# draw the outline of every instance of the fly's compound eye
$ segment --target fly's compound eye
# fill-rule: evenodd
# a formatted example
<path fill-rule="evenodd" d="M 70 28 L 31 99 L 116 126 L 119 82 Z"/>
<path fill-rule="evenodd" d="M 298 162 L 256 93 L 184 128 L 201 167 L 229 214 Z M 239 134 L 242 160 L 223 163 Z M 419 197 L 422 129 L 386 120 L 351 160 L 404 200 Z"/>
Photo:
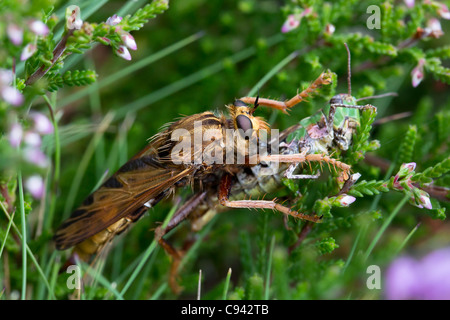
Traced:
<path fill-rule="evenodd" d="M 243 134 L 245 135 L 245 139 L 248 140 L 249 138 L 248 133 L 251 133 L 251 131 L 253 128 L 252 122 L 251 121 L 247 116 L 243 115 L 238 115 L 236 118 L 236 122 L 237 128 L 242 130 L 241 134 Z"/>

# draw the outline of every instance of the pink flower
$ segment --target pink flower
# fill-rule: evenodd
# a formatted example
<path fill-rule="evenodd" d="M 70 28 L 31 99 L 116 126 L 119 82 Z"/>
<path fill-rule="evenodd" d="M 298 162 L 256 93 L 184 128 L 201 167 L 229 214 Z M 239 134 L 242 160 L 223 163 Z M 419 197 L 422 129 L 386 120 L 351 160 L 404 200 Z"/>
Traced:
<path fill-rule="evenodd" d="M 31 115 L 31 116 L 34 121 L 34 126 L 37 132 L 41 134 L 49 134 L 53 133 L 54 128 L 52 123 L 45 115 L 41 113 L 36 112 L 32 114 Z"/>
<path fill-rule="evenodd" d="M 7 86 L 0 86 L 0 95 L 4 101 L 14 106 L 19 106 L 23 103 L 24 99 L 24 98 L 21 92 L 17 89 L 13 87 Z"/>
<path fill-rule="evenodd" d="M 425 59 L 421 58 L 423 59 L 420 59 L 417 66 L 413 69 L 411 73 L 412 79 L 412 85 L 413 87 L 417 87 L 420 84 L 424 77 L 424 69 Z"/>
<path fill-rule="evenodd" d="M 23 40 L 23 31 L 21 28 L 14 24 L 9 24 L 7 28 L 7 33 L 8 37 L 13 44 L 17 46 L 22 44 Z"/>
<path fill-rule="evenodd" d="M 115 14 L 114 15 L 108 18 L 106 22 L 106 24 L 111 25 L 109 26 L 113 26 L 119 24 L 122 20 L 123 18 Z"/>
<path fill-rule="evenodd" d="M 442 29 L 441 24 L 439 20 L 435 18 L 431 18 L 427 23 L 427 27 L 425 29 L 426 34 L 434 38 L 438 38 L 445 34 L 443 33 Z"/>
<path fill-rule="evenodd" d="M 83 22 L 81 19 L 81 14 L 80 9 L 79 7 L 75 5 L 70 5 L 72 6 L 67 7 L 65 16 L 66 18 L 66 26 L 68 30 L 72 30 L 74 29 L 76 30 L 81 29 Z"/>
<path fill-rule="evenodd" d="M 405 5 L 409 8 L 413 8 L 415 4 L 415 0 L 404 0 Z"/>
<path fill-rule="evenodd" d="M 45 185 L 42 177 L 38 175 L 34 175 L 30 177 L 25 181 L 25 187 L 32 196 L 37 199 L 41 199 L 44 195 L 45 191 Z"/>
<path fill-rule="evenodd" d="M 132 50 L 137 50 L 137 45 L 133 36 L 127 32 L 122 32 L 121 35 L 120 34 L 122 40 L 126 47 Z"/>
<path fill-rule="evenodd" d="M 29 27 L 31 31 L 35 34 L 39 36 L 47 36 L 49 32 L 49 29 L 47 25 L 41 21 L 39 20 L 31 20 L 33 21 L 29 22 Z"/>
<path fill-rule="evenodd" d="M 36 52 L 37 48 L 36 44 L 35 44 L 30 43 L 26 45 L 23 50 L 20 57 L 20 60 L 23 61 L 27 60 L 29 58 Z"/>
<path fill-rule="evenodd" d="M 345 195 L 338 196 L 337 201 L 344 207 L 346 207 L 353 203 L 356 199 L 355 197 L 349 195 L 343 194 Z"/>
<path fill-rule="evenodd" d="M 42 168 L 46 168 L 48 166 L 49 162 L 46 156 L 39 148 L 32 147 L 28 147 L 24 149 L 24 156 L 26 161 L 30 163 L 34 164 Z"/>
<path fill-rule="evenodd" d="M 23 135 L 23 130 L 21 125 L 17 123 L 16 123 L 12 125 L 12 126 L 9 133 L 9 141 L 10 145 L 14 148 L 16 148 L 20 145 Z"/>
<path fill-rule="evenodd" d="M 14 76 L 12 71 L 7 69 L 0 69 L 0 86 L 3 85 L 9 85 L 12 83 L 13 79 Z"/>
<path fill-rule="evenodd" d="M 128 50 L 126 46 L 120 45 L 116 51 L 117 55 L 122 58 L 126 60 L 130 60 L 132 59 L 131 55 Z"/>
<path fill-rule="evenodd" d="M 409 172 L 410 172 L 414 171 L 416 167 L 416 163 L 414 162 L 410 162 L 412 163 L 403 163 L 400 168 L 400 170 L 405 169 Z"/>
<path fill-rule="evenodd" d="M 438 13 L 443 19 L 450 20 L 450 12 L 448 8 L 445 4 L 440 4 L 440 8 L 438 9 Z"/>
<path fill-rule="evenodd" d="M 27 132 L 26 132 L 24 137 L 24 141 L 28 146 L 35 147 L 40 147 L 41 145 L 41 137 L 38 133 L 30 131 L 29 131 Z"/>
<path fill-rule="evenodd" d="M 301 17 L 302 16 L 292 14 L 290 15 L 289 15 L 287 19 L 284 23 L 281 29 L 281 32 L 286 33 L 291 31 L 295 29 L 300 25 Z"/>
<path fill-rule="evenodd" d="M 385 298 L 392 300 L 401 300 L 405 299 L 424 300 L 446 300 L 450 299 L 450 248 L 444 248 L 433 251 L 419 260 L 409 257 L 401 257 L 392 262 L 388 268 L 386 273 L 385 290 Z"/>

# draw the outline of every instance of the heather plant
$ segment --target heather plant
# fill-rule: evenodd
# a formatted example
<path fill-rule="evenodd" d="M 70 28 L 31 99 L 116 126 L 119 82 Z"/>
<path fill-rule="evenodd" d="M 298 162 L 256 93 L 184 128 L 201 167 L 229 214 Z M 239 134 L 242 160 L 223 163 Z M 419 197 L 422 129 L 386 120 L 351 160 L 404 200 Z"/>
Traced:
<path fill-rule="evenodd" d="M 203 299 L 327 299 L 442 298 L 415 291 L 405 296 L 395 294 L 404 283 L 392 276 L 399 267 L 388 265 L 405 254 L 419 258 L 449 244 L 446 211 L 449 200 L 450 95 L 449 1 L 324 1 L 320 0 L 268 1 L 246 0 L 220 1 L 193 0 L 173 1 L 74 1 L 36 0 L 30 1 L 3 1 L 0 5 L 0 207 L 0 295 L 2 299 L 160 299 L 197 297 L 200 269 Z M 58 273 L 69 253 L 55 250 L 52 237 L 59 224 L 106 178 L 146 145 L 146 140 L 175 118 L 209 110 L 226 112 L 225 105 L 242 96 L 261 96 L 282 100 L 305 88 L 325 70 L 333 71 L 333 82 L 291 110 L 288 115 L 262 108 L 257 110 L 273 127 L 282 130 L 329 109 L 329 100 L 338 93 L 349 93 L 360 103 L 376 106 L 359 111 L 359 122 L 348 150 L 335 150 L 330 156 L 353 166 L 350 182 L 338 181 L 335 169 L 312 164 L 311 169 L 322 172 L 320 179 L 283 180 L 275 196 L 301 212 L 323 216 L 320 224 L 291 219 L 270 211 L 230 210 L 218 215 L 197 234 L 190 232 L 188 223 L 182 224 L 167 236 L 177 248 L 190 245 L 181 262 L 179 280 L 185 290 L 177 296 L 169 288 L 170 257 L 153 240 L 156 226 L 164 224 L 189 195 L 188 187 L 150 210 L 132 229 L 120 236 L 90 265 L 82 264 L 68 273 Z M 444 283 L 433 283 L 435 292 L 449 292 Z M 83 274 L 83 289 L 78 288 L 77 269 Z M 421 274 L 409 257 L 411 274 Z M 343 107 L 338 116 L 349 115 Z"/>

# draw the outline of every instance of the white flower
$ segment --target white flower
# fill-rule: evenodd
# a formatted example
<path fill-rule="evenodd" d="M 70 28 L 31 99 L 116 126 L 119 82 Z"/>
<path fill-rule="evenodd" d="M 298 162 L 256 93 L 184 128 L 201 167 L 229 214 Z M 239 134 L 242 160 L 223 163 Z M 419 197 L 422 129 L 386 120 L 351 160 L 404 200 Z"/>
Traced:
<path fill-rule="evenodd" d="M 29 43 L 24 48 L 21 54 L 20 59 L 22 61 L 24 61 L 31 57 L 36 51 L 37 50 L 37 46 L 35 44 Z"/>
<path fill-rule="evenodd" d="M 41 21 L 39 20 L 31 20 L 33 21 L 29 22 L 29 27 L 31 31 L 35 34 L 39 36 L 47 36 L 49 32 L 49 29 L 47 25 Z"/>
<path fill-rule="evenodd" d="M 32 196 L 37 199 L 41 199 L 44 195 L 45 191 L 45 185 L 42 177 L 38 175 L 34 175 L 26 179 L 25 186 L 25 187 Z"/>
<path fill-rule="evenodd" d="M 21 28 L 14 24 L 9 24 L 7 28 L 7 33 L 8 37 L 13 44 L 17 46 L 22 44 L 23 40 L 23 31 Z"/>
<path fill-rule="evenodd" d="M 22 138 L 23 134 L 23 130 L 21 125 L 17 123 L 16 123 L 12 125 L 12 126 L 9 133 L 9 141 L 10 145 L 14 148 L 16 148 L 20 145 Z"/>
<path fill-rule="evenodd" d="M 342 206 L 346 207 L 353 203 L 356 199 L 355 197 L 348 195 L 345 194 L 340 196 L 337 199 Z"/>
<path fill-rule="evenodd" d="M 119 24 L 122 20 L 123 18 L 115 14 L 114 15 L 108 18 L 106 22 L 106 24 L 111 25 L 109 26 L 113 26 Z"/>
<path fill-rule="evenodd" d="M 24 99 L 24 98 L 21 92 L 17 89 L 13 87 L 7 86 L 2 86 L 4 87 L 0 87 L 0 95 L 4 101 L 5 101 L 14 106 L 19 106 L 23 103 Z"/>
<path fill-rule="evenodd" d="M 14 76 L 12 71 L 7 69 L 0 69 L 0 86 L 3 85 L 9 85 L 12 83 L 13 79 Z"/>
<path fill-rule="evenodd" d="M 132 59 L 131 55 L 128 50 L 126 46 L 120 45 L 116 51 L 117 55 L 126 60 L 130 60 Z"/>
<path fill-rule="evenodd" d="M 68 30 L 72 30 L 74 29 L 76 30 L 81 29 L 83 22 L 81 18 L 81 14 L 80 9 L 77 5 L 72 5 L 68 7 L 67 6 L 65 18 L 66 16 L 66 26 Z"/>
<path fill-rule="evenodd" d="M 48 166 L 49 162 L 49 161 L 46 156 L 39 148 L 33 147 L 28 147 L 24 149 L 24 155 L 25 159 L 27 162 L 32 163 L 42 168 L 46 168 Z"/>
<path fill-rule="evenodd" d="M 415 0 L 404 0 L 405 5 L 409 8 L 413 8 L 415 4 Z"/>
<path fill-rule="evenodd" d="M 450 20 L 450 12 L 448 8 L 445 4 L 440 4 L 440 8 L 438 10 L 438 14 L 443 18 L 447 20 Z"/>
<path fill-rule="evenodd" d="M 417 87 L 420 84 L 424 77 L 424 67 L 425 61 L 424 59 L 420 59 L 417 66 L 413 69 L 411 73 L 412 79 L 412 85 L 413 87 Z"/>
<path fill-rule="evenodd" d="M 29 131 L 27 132 L 26 132 L 24 137 L 24 141 L 28 146 L 35 147 L 40 147 L 41 145 L 41 137 L 38 133 L 30 131 Z"/>
<path fill-rule="evenodd" d="M 126 47 L 127 47 L 132 50 L 137 50 L 137 45 L 133 36 L 127 32 L 122 32 L 121 34 L 121 38 Z"/>
<path fill-rule="evenodd" d="M 44 114 L 35 112 L 36 113 L 31 114 L 32 119 L 33 118 L 36 131 L 40 133 L 41 134 L 49 134 L 53 133 L 54 128 L 52 123 Z"/>
<path fill-rule="evenodd" d="M 444 34 L 442 30 L 441 24 L 439 20 L 435 18 L 431 18 L 427 23 L 427 27 L 425 29 L 426 34 L 429 36 L 436 38 L 438 38 Z"/>

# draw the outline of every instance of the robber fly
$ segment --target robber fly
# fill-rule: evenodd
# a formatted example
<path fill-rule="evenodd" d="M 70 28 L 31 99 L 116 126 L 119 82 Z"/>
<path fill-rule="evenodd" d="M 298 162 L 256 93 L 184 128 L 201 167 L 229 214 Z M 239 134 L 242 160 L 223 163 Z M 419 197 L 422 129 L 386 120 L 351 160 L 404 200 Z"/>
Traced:
<path fill-rule="evenodd" d="M 167 125 L 163 131 L 154 136 L 144 150 L 134 156 L 84 201 L 56 231 L 54 238 L 57 249 L 62 250 L 74 247 L 73 256 L 83 260 L 87 260 L 102 249 L 116 235 L 122 232 L 132 223 L 138 220 L 148 209 L 175 192 L 179 188 L 191 186 L 194 191 L 201 194 L 206 189 L 203 182 L 220 177 L 218 196 L 222 205 L 233 208 L 258 208 L 273 209 L 296 218 L 317 222 L 320 217 L 306 215 L 290 209 L 274 201 L 255 200 L 251 201 L 230 201 L 228 197 L 233 177 L 244 167 L 250 168 L 264 161 L 278 161 L 282 163 L 299 163 L 307 161 L 326 161 L 318 155 L 292 154 L 284 158 L 280 155 L 274 154 L 256 157 L 256 163 L 250 163 L 249 159 L 248 148 L 230 150 L 235 158 L 242 157 L 246 160 L 244 164 L 223 161 L 208 163 L 197 161 L 197 155 L 222 148 L 226 130 L 239 130 L 251 133 L 246 136 L 237 135 L 246 147 L 253 140 L 258 140 L 259 132 L 270 127 L 263 119 L 254 115 L 255 110 L 262 105 L 285 112 L 305 99 L 320 87 L 331 83 L 331 74 L 325 71 L 307 88 L 288 101 L 280 101 L 256 97 L 243 97 L 228 106 L 230 116 L 216 115 L 210 111 L 188 116 Z M 216 135 L 208 141 L 194 141 L 186 152 L 176 153 L 179 141 L 173 138 L 176 131 L 181 129 L 188 133 L 195 133 L 196 125 L 200 121 L 202 132 L 211 129 L 216 130 Z M 345 166 L 345 172 L 349 171 L 351 167 Z M 224 150 L 223 154 L 229 154 L 229 150 Z M 162 236 L 158 240 L 164 244 Z"/>

